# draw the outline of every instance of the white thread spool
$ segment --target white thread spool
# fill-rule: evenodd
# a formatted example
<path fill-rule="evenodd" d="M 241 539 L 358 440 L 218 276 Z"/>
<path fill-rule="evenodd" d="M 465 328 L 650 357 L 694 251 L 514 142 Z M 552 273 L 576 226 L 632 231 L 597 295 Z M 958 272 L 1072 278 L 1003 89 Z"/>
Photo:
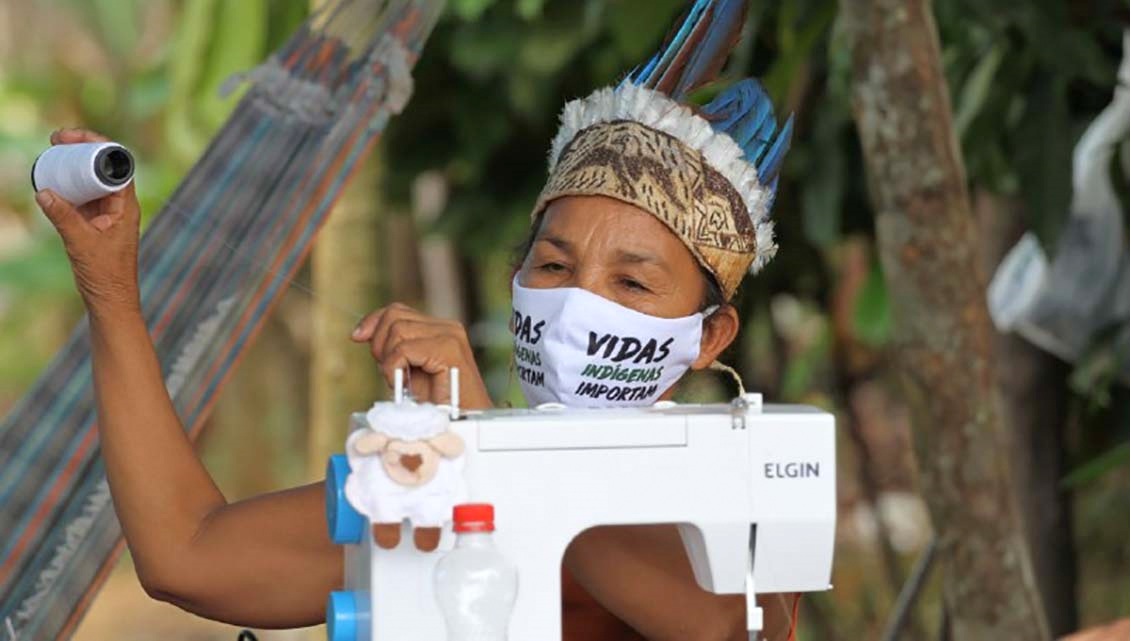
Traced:
<path fill-rule="evenodd" d="M 43 152 L 33 164 L 31 176 L 33 189 L 37 191 L 48 188 L 72 204 L 77 206 L 103 197 L 125 188 L 132 180 L 134 172 L 134 159 L 126 148 L 116 143 L 103 142 L 55 145 Z"/>

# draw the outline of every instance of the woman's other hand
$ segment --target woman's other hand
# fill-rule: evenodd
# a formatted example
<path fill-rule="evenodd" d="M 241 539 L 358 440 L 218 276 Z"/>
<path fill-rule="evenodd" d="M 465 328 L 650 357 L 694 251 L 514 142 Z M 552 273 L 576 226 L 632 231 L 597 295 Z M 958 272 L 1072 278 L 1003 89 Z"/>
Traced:
<path fill-rule="evenodd" d="M 80 295 L 92 317 L 105 313 L 134 312 L 140 310 L 137 270 L 140 210 L 132 181 L 127 187 L 115 193 L 77 207 L 49 189 L 40 190 L 36 195 L 36 201 L 62 238 Z M 50 141 L 53 145 L 109 141 L 105 136 L 84 129 L 61 129 L 51 134 Z"/>
<path fill-rule="evenodd" d="M 351 334 L 352 341 L 369 343 L 371 352 L 380 365 L 387 382 L 392 386 L 396 369 L 406 369 L 406 382 L 416 400 L 447 404 L 450 399 L 449 369 L 455 367 L 460 371 L 460 406 L 469 409 L 485 409 L 493 406 L 480 373 L 464 327 L 460 322 L 433 318 L 398 302 L 368 314 Z"/>

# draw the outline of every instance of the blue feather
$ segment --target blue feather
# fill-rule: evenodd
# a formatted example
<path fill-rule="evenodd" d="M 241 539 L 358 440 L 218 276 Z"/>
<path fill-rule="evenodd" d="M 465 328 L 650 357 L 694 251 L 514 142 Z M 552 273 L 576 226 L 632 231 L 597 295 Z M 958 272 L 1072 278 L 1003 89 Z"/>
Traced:
<path fill-rule="evenodd" d="M 781 169 L 785 155 L 789 148 L 793 129 L 794 119 L 792 114 L 782 128 L 773 144 L 761 159 L 757 166 L 758 175 L 764 183 L 769 177 L 776 181 Z"/>
<path fill-rule="evenodd" d="M 642 74 L 643 70 L 649 68 L 655 59 L 654 57 L 645 66 L 643 69 L 639 66 L 635 67 L 627 73 L 618 85 L 617 88 L 623 87 L 627 84 L 638 84 L 636 78 Z"/>
<path fill-rule="evenodd" d="M 741 147 L 746 151 L 751 142 L 763 134 L 767 120 L 773 128 L 773 115 L 772 104 L 758 82 L 752 79 L 745 79 L 728 88 L 703 108 L 703 112 L 715 129 L 726 133 Z M 756 155 L 756 148 L 748 150 L 747 156 Z"/>
<path fill-rule="evenodd" d="M 641 74 L 636 84 L 653 89 L 657 81 L 662 77 L 671 61 L 686 42 L 699 19 L 712 0 L 696 0 L 674 36 L 659 53 L 654 56 L 648 65 L 647 73 Z"/>
<path fill-rule="evenodd" d="M 744 146 L 747 157 L 756 164 L 770 146 L 774 140 L 774 134 L 777 128 L 777 123 L 771 109 L 766 108 L 767 116 L 755 130 L 753 134 Z"/>
<path fill-rule="evenodd" d="M 746 110 L 743 105 L 749 102 L 747 95 L 750 90 L 747 82 L 742 81 L 728 88 L 720 93 L 709 103 L 702 108 L 703 115 L 712 122 L 713 127 L 720 130 L 731 131 L 746 114 Z"/>
<path fill-rule="evenodd" d="M 633 73 L 631 77 L 634 84 L 639 84 L 639 79 L 646 76 L 655 66 L 658 62 L 658 56 L 654 55 L 643 68 L 637 68 Z"/>
<path fill-rule="evenodd" d="M 771 99 L 759 82 L 753 79 L 745 79 L 729 87 L 703 108 L 702 112 L 714 129 L 731 137 L 743 150 L 745 159 L 756 166 L 760 180 L 765 183 L 776 178 L 791 139 L 793 124 L 792 115 L 779 132 Z"/>
<path fill-rule="evenodd" d="M 742 83 L 752 85 L 749 101 L 743 106 L 748 110 L 748 115 L 740 121 L 732 131 L 728 132 L 747 153 L 747 157 L 752 159 L 757 155 L 758 151 L 768 136 L 766 129 L 768 125 L 771 134 L 776 124 L 772 104 L 759 85 L 753 79 Z"/>
<path fill-rule="evenodd" d="M 625 77 L 621 84 L 629 83 L 666 92 L 673 100 L 680 101 L 686 93 L 712 80 L 736 34 L 744 15 L 746 0 L 695 0 L 675 32 L 644 65 L 635 69 Z M 756 167 L 760 181 L 769 188 L 772 202 L 783 160 L 791 141 L 794 121 L 792 115 L 779 130 L 772 101 L 760 83 L 753 79 L 745 79 L 728 88 L 703 108 L 701 112 L 714 129 L 731 137 L 743 151 L 745 159 Z"/>
<path fill-rule="evenodd" d="M 776 198 L 776 194 L 779 182 L 780 174 L 776 174 L 770 179 L 768 183 L 763 183 L 766 188 L 768 195 L 766 202 L 766 208 L 768 212 L 771 209 Z"/>
<path fill-rule="evenodd" d="M 697 46 L 681 75 L 681 79 L 674 89 L 672 96 L 678 100 L 687 92 L 709 80 L 706 75 L 712 71 L 712 65 L 724 51 L 731 46 L 731 36 L 734 32 L 735 23 L 742 20 L 745 9 L 745 0 L 721 0 L 713 8 L 707 33 Z"/>

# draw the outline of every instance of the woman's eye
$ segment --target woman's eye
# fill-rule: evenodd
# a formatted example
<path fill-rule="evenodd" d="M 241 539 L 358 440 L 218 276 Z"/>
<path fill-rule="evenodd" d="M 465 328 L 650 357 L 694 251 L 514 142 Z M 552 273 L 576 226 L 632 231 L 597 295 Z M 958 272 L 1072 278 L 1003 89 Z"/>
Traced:
<path fill-rule="evenodd" d="M 623 278 L 621 282 L 625 287 L 634 291 L 643 292 L 649 292 L 650 290 L 640 282 L 630 278 Z"/>
<path fill-rule="evenodd" d="M 545 263 L 538 268 L 543 271 L 550 272 L 559 272 L 565 270 L 565 266 L 559 263 L 550 262 L 552 263 Z"/>

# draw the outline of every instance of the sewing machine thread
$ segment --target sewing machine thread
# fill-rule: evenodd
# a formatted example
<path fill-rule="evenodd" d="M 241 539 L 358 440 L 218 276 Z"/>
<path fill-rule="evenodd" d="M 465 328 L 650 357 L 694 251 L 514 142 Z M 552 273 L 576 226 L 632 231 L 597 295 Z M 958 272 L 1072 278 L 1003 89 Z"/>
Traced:
<path fill-rule="evenodd" d="M 132 180 L 134 173 L 134 159 L 128 150 L 120 144 L 109 142 L 56 145 L 43 152 L 33 164 L 31 174 L 32 185 L 34 190 L 50 189 L 68 201 L 77 206 L 116 192 L 126 187 Z"/>

